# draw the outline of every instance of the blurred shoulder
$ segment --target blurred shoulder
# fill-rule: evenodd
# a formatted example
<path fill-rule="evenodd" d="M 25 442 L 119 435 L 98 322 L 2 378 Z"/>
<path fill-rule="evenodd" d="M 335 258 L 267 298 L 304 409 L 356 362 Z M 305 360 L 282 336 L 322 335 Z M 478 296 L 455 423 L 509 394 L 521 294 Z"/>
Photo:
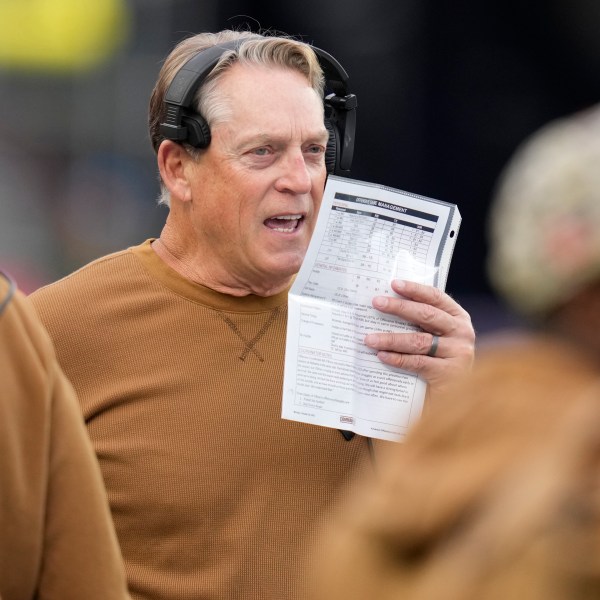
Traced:
<path fill-rule="evenodd" d="M 14 379 L 18 373 L 26 373 L 31 368 L 41 371 L 48 371 L 54 358 L 54 350 L 47 331 L 29 300 L 13 281 L 2 276 L 0 282 L 0 368 L 8 370 L 4 377 L 0 377 L 5 382 L 9 379 Z"/>

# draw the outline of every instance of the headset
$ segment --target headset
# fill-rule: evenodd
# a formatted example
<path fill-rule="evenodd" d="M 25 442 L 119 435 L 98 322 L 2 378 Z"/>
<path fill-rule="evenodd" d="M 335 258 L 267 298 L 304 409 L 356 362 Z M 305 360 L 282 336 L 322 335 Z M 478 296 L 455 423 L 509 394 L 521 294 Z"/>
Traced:
<path fill-rule="evenodd" d="M 196 148 L 206 148 L 210 144 L 211 134 L 206 121 L 194 108 L 195 93 L 226 51 L 238 49 L 243 40 L 237 40 L 220 44 L 201 51 L 186 62 L 175 75 L 165 95 L 166 113 L 165 121 L 160 124 L 160 131 L 164 138 L 181 143 L 187 143 Z M 325 125 L 329 133 L 329 138 L 325 154 L 325 162 L 328 173 L 345 176 L 349 174 L 353 157 L 356 122 L 357 97 L 349 91 L 348 75 L 338 61 L 325 51 L 312 47 L 317 56 L 325 78 Z"/>

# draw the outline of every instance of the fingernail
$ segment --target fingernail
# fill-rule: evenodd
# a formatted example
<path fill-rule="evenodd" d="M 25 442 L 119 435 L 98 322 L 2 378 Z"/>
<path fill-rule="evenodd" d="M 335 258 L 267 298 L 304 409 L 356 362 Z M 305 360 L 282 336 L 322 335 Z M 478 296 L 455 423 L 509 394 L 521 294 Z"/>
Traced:
<path fill-rule="evenodd" d="M 395 280 L 394 281 L 395 286 L 398 290 L 402 290 L 406 287 L 406 283 L 405 280 L 397 279 Z"/>
<path fill-rule="evenodd" d="M 365 336 L 364 341 L 367 346 L 377 346 L 379 339 L 379 338 L 378 334 L 369 334 Z"/>
<path fill-rule="evenodd" d="M 375 296 L 373 300 L 373 305 L 375 308 L 382 309 L 386 307 L 388 303 L 388 298 L 384 296 Z"/>

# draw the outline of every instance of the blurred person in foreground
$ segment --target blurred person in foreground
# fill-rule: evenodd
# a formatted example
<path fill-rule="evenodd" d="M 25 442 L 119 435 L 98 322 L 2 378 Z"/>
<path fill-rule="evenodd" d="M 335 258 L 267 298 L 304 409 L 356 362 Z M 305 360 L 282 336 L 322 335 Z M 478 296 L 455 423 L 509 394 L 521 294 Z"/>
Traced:
<path fill-rule="evenodd" d="M 162 186 L 162 201 L 170 209 L 160 237 L 95 261 L 62 280 L 30 296 L 57 345 L 58 358 L 78 392 L 85 419 L 101 465 L 134 599 L 184 600 L 201 598 L 281 600 L 300 598 L 294 574 L 316 522 L 353 472 L 368 466 L 369 441 L 357 435 L 348 439 L 338 431 L 280 419 L 288 290 L 302 262 L 314 227 L 327 175 L 325 156 L 329 137 L 324 121 L 323 72 L 312 47 L 296 40 L 243 32 L 195 35 L 181 42 L 164 62 L 150 102 L 150 136 L 155 149 Z M 471 367 L 475 338 L 469 315 L 448 295 L 430 286 L 396 282 L 393 289 L 404 297 L 376 298 L 375 306 L 423 327 L 421 333 L 375 333 L 367 341 L 385 363 L 417 373 L 429 382 L 432 397 L 454 377 Z M 187 139 L 165 139 L 172 131 L 165 99 L 193 69 L 208 71 L 182 133 Z M 436 355 L 431 356 L 433 334 L 440 336 Z M 208 141 L 203 148 L 197 148 L 200 137 Z"/>
<path fill-rule="evenodd" d="M 68 600 L 128 600 L 126 578 L 99 468 L 72 388 L 58 365 L 50 339 L 27 300 L 8 277 L 0 273 L 0 479 L 0 597 L 4 600 L 21 600 L 54 598 Z"/>
<path fill-rule="evenodd" d="M 450 600 L 589 600 L 600 597 L 600 380 L 590 365 L 584 366 L 568 352 L 564 357 L 546 348 L 540 354 L 518 353 L 477 359 L 472 378 L 456 386 L 449 398 L 451 410 L 429 411 L 409 434 L 401 448 L 379 453 L 376 475 L 358 479 L 345 500 L 332 508 L 315 543 L 306 566 L 306 600 L 429 600 L 439 598 Z"/>
<path fill-rule="evenodd" d="M 446 390 L 449 410 L 430 411 L 413 429 L 401 451 L 392 451 L 381 461 L 377 481 L 362 484 L 322 535 L 323 546 L 316 550 L 308 570 L 313 588 L 306 598 L 332 600 L 357 598 L 423 600 L 433 598 L 487 600 L 514 598 L 529 600 L 581 600 L 600 596 L 600 106 L 546 125 L 518 150 L 501 177 L 489 217 L 489 274 L 499 293 L 523 319 L 524 329 L 492 335 L 479 346 L 474 371 Z"/>

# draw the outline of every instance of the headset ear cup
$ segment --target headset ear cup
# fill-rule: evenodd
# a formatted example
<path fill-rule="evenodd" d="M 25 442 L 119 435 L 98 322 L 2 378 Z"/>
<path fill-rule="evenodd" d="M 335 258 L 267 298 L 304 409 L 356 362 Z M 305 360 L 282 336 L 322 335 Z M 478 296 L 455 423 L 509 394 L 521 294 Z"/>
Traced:
<path fill-rule="evenodd" d="M 187 129 L 187 135 L 185 141 L 193 147 L 202 149 L 207 147 L 210 143 L 211 137 L 210 129 L 205 119 L 201 115 L 197 114 L 193 116 L 184 116 L 182 119 L 182 123 Z"/>
<path fill-rule="evenodd" d="M 325 154 L 325 162 L 327 173 L 334 173 L 338 158 L 339 138 L 339 134 L 336 127 L 329 119 L 325 119 L 325 126 L 329 133 L 328 143 L 327 144 Z"/>

